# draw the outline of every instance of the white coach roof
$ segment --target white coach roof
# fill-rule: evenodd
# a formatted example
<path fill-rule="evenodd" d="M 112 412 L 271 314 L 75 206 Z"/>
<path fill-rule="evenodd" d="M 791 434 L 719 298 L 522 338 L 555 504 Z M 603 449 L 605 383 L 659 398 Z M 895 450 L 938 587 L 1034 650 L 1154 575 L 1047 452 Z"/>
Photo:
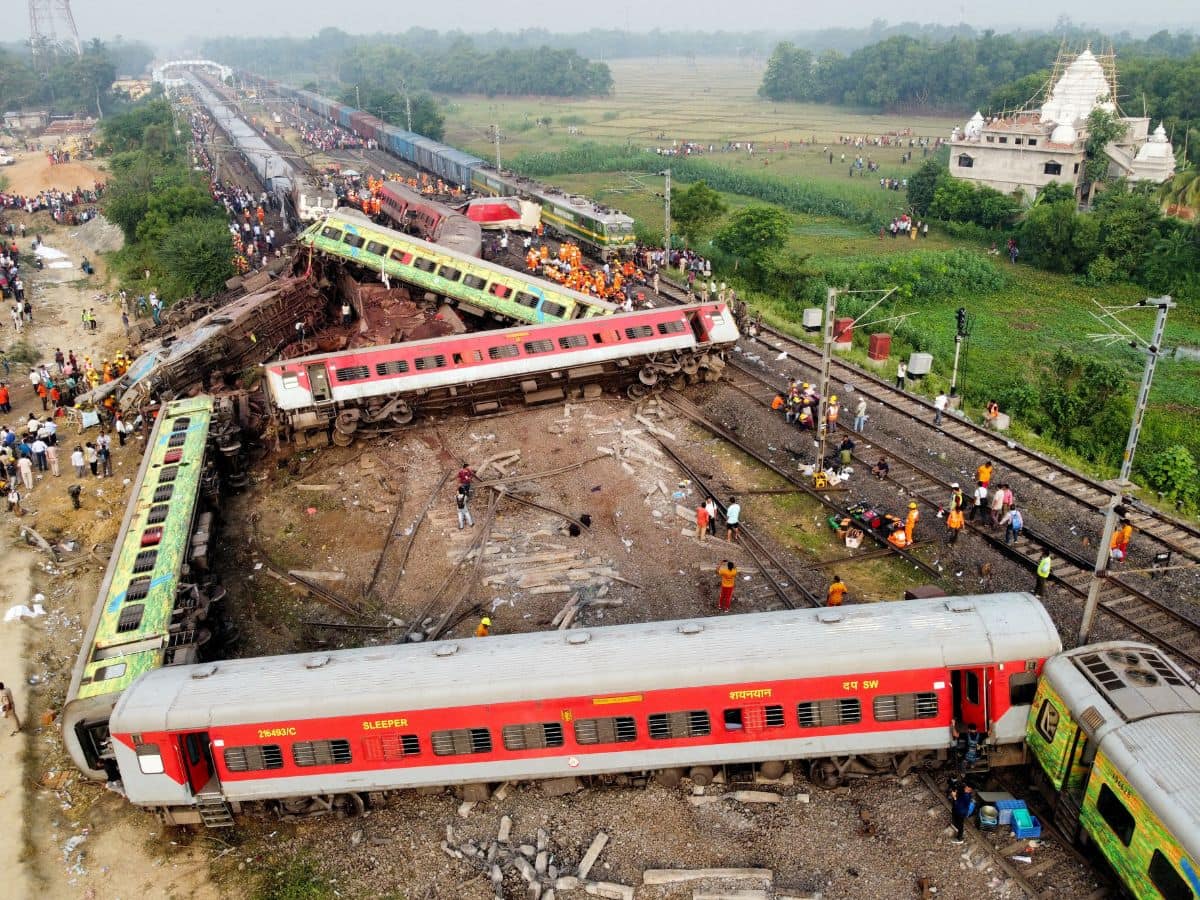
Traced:
<path fill-rule="evenodd" d="M 559 697 L 587 696 L 719 684 L 981 664 L 1049 657 L 1062 649 L 1052 620 L 1038 600 L 1023 592 L 812 609 L 466 639 L 168 667 L 147 673 L 126 690 L 111 718 L 114 733 L 201 728 L 216 724 L 247 724 L 292 718 L 366 714 Z"/>

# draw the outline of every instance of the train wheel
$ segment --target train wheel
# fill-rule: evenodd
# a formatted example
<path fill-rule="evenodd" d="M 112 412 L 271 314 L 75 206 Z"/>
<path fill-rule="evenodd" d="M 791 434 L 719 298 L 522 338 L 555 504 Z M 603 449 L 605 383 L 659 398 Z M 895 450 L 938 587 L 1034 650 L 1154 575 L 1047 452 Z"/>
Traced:
<path fill-rule="evenodd" d="M 649 386 L 653 386 L 657 384 L 659 379 L 659 372 L 655 369 L 648 366 L 644 366 L 639 370 L 638 377 L 640 382 L 644 385 Z"/>
<path fill-rule="evenodd" d="M 685 356 L 680 362 L 682 371 L 688 375 L 693 375 L 700 369 L 700 361 L 694 356 Z"/>
<path fill-rule="evenodd" d="M 670 768 L 657 771 L 654 776 L 656 781 L 665 787 L 672 788 L 678 787 L 682 780 L 684 773 L 682 769 L 676 768 Z"/>
<path fill-rule="evenodd" d="M 637 400 L 645 398 L 649 393 L 648 389 L 640 383 L 630 384 L 626 391 L 627 395 L 630 399 Z"/>
<path fill-rule="evenodd" d="M 764 778 L 777 779 L 782 777 L 786 771 L 787 767 L 786 763 L 782 761 L 768 761 L 762 763 L 759 768 L 760 773 Z"/>
<path fill-rule="evenodd" d="M 392 412 L 391 417 L 392 422 L 397 425 L 406 425 L 411 423 L 415 417 L 415 412 L 409 404 L 405 403 Z"/>
<path fill-rule="evenodd" d="M 334 424 L 335 430 L 346 435 L 353 435 L 357 429 L 359 424 L 359 417 L 357 411 L 346 410 L 339 413 L 335 419 Z"/>
<path fill-rule="evenodd" d="M 842 777 L 837 764 L 831 759 L 817 759 L 811 764 L 809 774 L 810 781 L 814 784 L 825 789 L 831 790 L 841 785 Z"/>
<path fill-rule="evenodd" d="M 332 434 L 333 443 L 338 446 L 345 447 L 349 447 L 354 441 L 354 434 L 345 434 L 339 430 L 335 429 Z"/>
<path fill-rule="evenodd" d="M 340 818 L 352 818 L 361 815 L 365 810 L 365 803 L 361 794 L 354 793 L 335 795 L 332 801 L 333 811 Z"/>
<path fill-rule="evenodd" d="M 683 390 L 688 385 L 689 381 L 688 377 L 684 374 L 677 374 L 670 379 L 670 388 L 677 391 Z"/>
<path fill-rule="evenodd" d="M 695 766 L 690 769 L 689 776 L 693 783 L 699 786 L 706 786 L 712 783 L 714 776 L 713 768 L 709 766 Z"/>

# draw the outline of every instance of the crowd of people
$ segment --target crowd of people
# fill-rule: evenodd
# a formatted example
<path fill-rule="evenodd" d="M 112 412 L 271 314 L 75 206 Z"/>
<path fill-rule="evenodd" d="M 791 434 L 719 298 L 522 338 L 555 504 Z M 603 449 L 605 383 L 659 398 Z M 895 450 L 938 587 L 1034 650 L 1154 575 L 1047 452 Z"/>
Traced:
<path fill-rule="evenodd" d="M 90 189 L 76 188 L 72 190 L 47 189 L 32 195 L 25 195 L 14 192 L 0 192 L 0 208 L 24 212 L 30 215 L 44 211 L 49 212 L 55 223 L 74 227 L 89 220 L 97 215 L 96 205 L 104 192 L 105 183 L 96 181 Z"/>

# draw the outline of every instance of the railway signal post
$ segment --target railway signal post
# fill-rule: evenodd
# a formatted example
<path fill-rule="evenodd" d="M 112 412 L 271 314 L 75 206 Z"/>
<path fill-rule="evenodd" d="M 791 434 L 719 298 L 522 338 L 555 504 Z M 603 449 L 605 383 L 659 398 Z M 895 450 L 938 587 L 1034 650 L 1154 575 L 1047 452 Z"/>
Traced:
<path fill-rule="evenodd" d="M 1116 332 L 1093 337 L 1109 343 L 1127 339 L 1132 347 L 1142 346 L 1147 355 L 1126 446 L 1123 455 L 1119 475 L 1114 484 L 1114 493 L 1106 506 L 1104 527 L 1097 551 L 1097 558 L 1079 630 L 1079 640 L 1081 644 L 1087 643 L 1097 607 L 1100 593 L 1110 561 L 1110 543 L 1117 524 L 1122 491 L 1131 484 L 1129 479 L 1158 359 L 1162 351 L 1168 311 L 1176 305 L 1168 295 L 1142 301 L 1134 307 L 1107 310 L 1102 316 L 1095 316 L 1101 321 L 1115 326 Z M 1157 312 L 1153 333 L 1148 344 L 1116 317 L 1116 313 L 1125 309 L 1154 307 Z"/>

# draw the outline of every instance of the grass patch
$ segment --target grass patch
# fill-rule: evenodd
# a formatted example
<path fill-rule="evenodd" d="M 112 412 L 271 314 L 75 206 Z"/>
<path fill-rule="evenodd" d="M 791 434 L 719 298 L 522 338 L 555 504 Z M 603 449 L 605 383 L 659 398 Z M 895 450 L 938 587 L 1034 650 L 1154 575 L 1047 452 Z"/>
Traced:
<path fill-rule="evenodd" d="M 319 873 L 315 865 L 307 859 L 299 858 L 290 861 L 281 868 L 268 873 L 252 896 L 257 900 L 329 900 L 335 896 L 335 891 L 327 879 Z"/>

